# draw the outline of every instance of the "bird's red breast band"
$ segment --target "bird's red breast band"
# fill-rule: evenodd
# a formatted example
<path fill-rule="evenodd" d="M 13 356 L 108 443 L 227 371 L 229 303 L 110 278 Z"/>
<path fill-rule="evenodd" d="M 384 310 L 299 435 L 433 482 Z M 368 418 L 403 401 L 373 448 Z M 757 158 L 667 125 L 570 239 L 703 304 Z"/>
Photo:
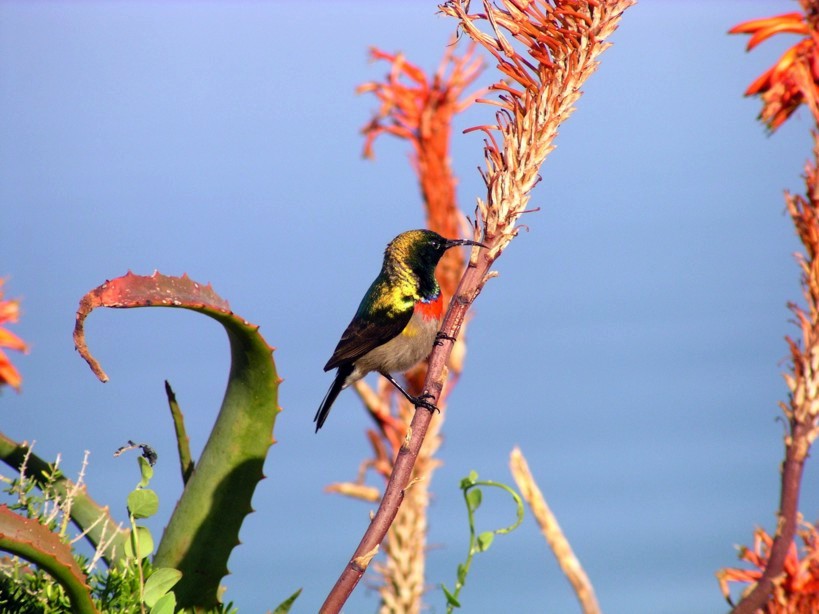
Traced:
<path fill-rule="evenodd" d="M 432 319 L 441 320 L 443 313 L 443 299 L 442 294 L 439 293 L 435 299 L 427 302 L 421 301 L 417 301 L 414 308 L 415 312 L 422 316 L 425 319 Z"/>

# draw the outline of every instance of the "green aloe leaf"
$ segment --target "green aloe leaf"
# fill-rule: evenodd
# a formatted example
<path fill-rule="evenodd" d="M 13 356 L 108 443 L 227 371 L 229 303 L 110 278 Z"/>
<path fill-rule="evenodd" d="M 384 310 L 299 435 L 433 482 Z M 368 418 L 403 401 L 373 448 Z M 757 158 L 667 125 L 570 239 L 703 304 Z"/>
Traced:
<path fill-rule="evenodd" d="M 239 542 L 239 530 L 246 515 L 252 511 L 251 499 L 256 486 L 263 477 L 263 464 L 272 441 L 272 431 L 279 409 L 277 401 L 279 379 L 272 357 L 272 349 L 260 334 L 258 328 L 232 312 L 227 302 L 216 294 L 210 286 L 197 283 L 186 276 L 170 277 L 156 273 L 150 276 L 128 275 L 106 282 L 83 297 L 78 310 L 74 336 L 76 348 L 103 382 L 109 378 L 88 350 L 84 337 L 84 321 L 96 307 L 132 308 L 139 307 L 168 307 L 194 310 L 217 320 L 226 330 L 230 343 L 231 365 L 226 392 L 212 432 L 176 506 L 159 544 L 154 563 L 158 566 L 178 569 L 184 575 L 174 589 L 179 608 L 213 608 L 217 605 L 220 580 L 228 573 L 227 562 L 231 551 Z"/>
<path fill-rule="evenodd" d="M 300 595 L 303 589 L 300 588 L 284 601 L 276 607 L 272 614 L 288 614 L 293 604 Z"/>
<path fill-rule="evenodd" d="M 92 601 L 86 578 L 73 556 L 70 547 L 60 540 L 59 536 L 36 520 L 25 518 L 13 512 L 5 505 L 0 505 L 0 550 L 12 553 L 35 564 L 50 574 L 64 587 L 72 605 L 72 611 L 82 614 L 96 614 L 97 610 Z"/>

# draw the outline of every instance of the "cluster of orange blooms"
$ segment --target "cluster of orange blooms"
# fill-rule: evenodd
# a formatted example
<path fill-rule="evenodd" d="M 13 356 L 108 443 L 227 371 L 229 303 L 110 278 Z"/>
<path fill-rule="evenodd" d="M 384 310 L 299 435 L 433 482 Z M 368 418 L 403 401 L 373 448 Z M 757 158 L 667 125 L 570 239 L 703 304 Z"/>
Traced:
<path fill-rule="evenodd" d="M 766 606 L 765 612 L 771 614 L 808 613 L 819 612 L 819 535 L 814 525 L 806 525 L 800 533 L 803 543 L 801 556 L 796 544 L 792 543 L 785 561 L 783 573 L 774 584 L 773 597 Z M 757 528 L 754 534 L 754 545 L 752 549 L 740 547 L 740 559 L 754 565 L 749 569 L 723 569 L 716 574 L 724 596 L 730 601 L 730 583 L 741 583 L 753 585 L 760 580 L 768 562 L 768 556 L 773 540 L 763 529 Z"/>
<path fill-rule="evenodd" d="M 819 13 L 809 0 L 803 0 L 805 13 L 790 13 L 741 23 L 729 30 L 730 34 L 751 34 L 746 49 L 751 50 L 764 41 L 777 34 L 786 33 L 802 35 L 802 39 L 786 51 L 777 62 L 754 81 L 744 93 L 749 96 L 758 95 L 764 104 L 759 118 L 773 131 L 783 124 L 802 104 L 806 105 L 819 121 L 819 90 L 816 85 L 819 80 L 819 55 L 817 51 Z"/>
<path fill-rule="evenodd" d="M 3 325 L 7 323 L 16 323 L 19 318 L 19 301 L 3 299 L 2 287 L 4 280 L 0 279 L 0 385 L 8 385 L 18 390 L 20 389 L 22 379 L 19 372 L 11 362 L 3 348 L 26 352 L 27 346 L 23 340 L 6 329 Z"/>

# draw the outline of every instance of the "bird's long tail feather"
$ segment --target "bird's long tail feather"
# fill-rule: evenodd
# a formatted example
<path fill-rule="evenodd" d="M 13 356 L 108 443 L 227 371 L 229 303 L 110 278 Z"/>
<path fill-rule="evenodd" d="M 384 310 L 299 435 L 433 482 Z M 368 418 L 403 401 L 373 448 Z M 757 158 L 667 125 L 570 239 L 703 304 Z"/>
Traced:
<path fill-rule="evenodd" d="M 326 420 L 332 406 L 334 402 L 343 388 L 345 380 L 349 376 L 353 369 L 352 365 L 343 365 L 338 368 L 334 381 L 326 394 L 314 418 L 316 425 L 316 434 L 323 425 Z"/>

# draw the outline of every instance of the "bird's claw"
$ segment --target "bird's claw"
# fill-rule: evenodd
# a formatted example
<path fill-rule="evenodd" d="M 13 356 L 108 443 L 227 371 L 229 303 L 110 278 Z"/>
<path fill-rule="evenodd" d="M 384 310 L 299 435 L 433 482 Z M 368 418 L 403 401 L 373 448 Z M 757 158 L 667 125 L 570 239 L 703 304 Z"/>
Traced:
<path fill-rule="evenodd" d="M 435 340 L 434 345 L 439 346 L 443 345 L 443 341 L 446 340 L 454 342 L 456 341 L 456 338 L 447 334 L 442 331 L 438 331 Z"/>
<path fill-rule="evenodd" d="M 436 405 L 424 399 L 433 398 L 433 395 L 429 393 L 424 393 L 412 399 L 413 404 L 417 407 L 422 407 L 432 412 L 432 411 L 440 413 L 440 409 Z"/>

